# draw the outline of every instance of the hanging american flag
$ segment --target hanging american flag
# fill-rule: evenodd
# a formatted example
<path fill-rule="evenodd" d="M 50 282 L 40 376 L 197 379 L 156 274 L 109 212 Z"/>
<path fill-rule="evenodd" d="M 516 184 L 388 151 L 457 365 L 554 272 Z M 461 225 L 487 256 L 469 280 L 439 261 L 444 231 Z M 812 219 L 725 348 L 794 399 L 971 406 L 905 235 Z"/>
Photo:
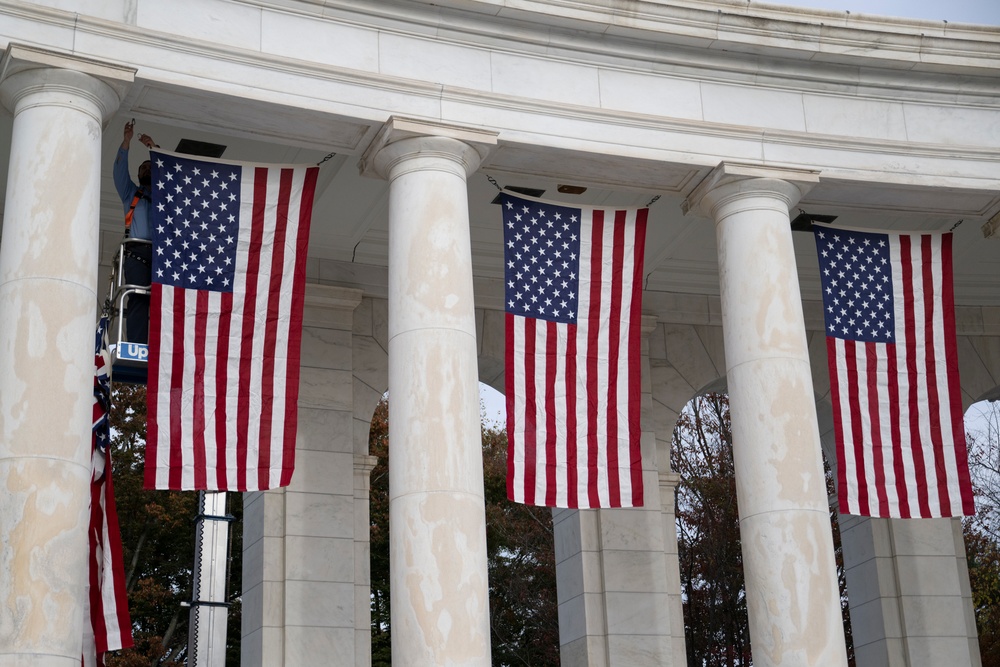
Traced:
<path fill-rule="evenodd" d="M 262 490 L 290 484 L 294 465 L 301 334 L 308 236 L 318 167 L 245 164 L 205 159 L 152 151 L 153 284 L 151 298 L 147 447 L 145 484 L 146 488 L 224 491 Z"/>
<path fill-rule="evenodd" d="M 952 234 L 881 233 L 815 226 L 815 238 L 819 255 L 838 460 L 838 491 L 840 512 L 866 516 L 904 518 L 948 517 L 974 513 L 963 421 L 958 366 L 952 276 Z"/>
<path fill-rule="evenodd" d="M 504 193 L 502 199 L 505 250 L 506 388 L 508 447 L 508 497 L 520 503 L 549 506 L 582 508 L 642 506 L 643 492 L 640 445 L 641 341 L 641 282 L 647 209 L 605 209 L 554 204 Z"/>
<path fill-rule="evenodd" d="M 108 449 L 110 434 L 108 418 L 111 400 L 107 338 L 108 317 L 99 321 L 96 337 L 92 440 L 92 470 L 89 529 L 89 593 L 84 604 L 89 622 L 85 624 L 83 665 L 103 665 L 103 654 L 108 651 L 126 648 L 133 644 L 127 601 L 122 548 L 112 480 L 111 454 Z"/>

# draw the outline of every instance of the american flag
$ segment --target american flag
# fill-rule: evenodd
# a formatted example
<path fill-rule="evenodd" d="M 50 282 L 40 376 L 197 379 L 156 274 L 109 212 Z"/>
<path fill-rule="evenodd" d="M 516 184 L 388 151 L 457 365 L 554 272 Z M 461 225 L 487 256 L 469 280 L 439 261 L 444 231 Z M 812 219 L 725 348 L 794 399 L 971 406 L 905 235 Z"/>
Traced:
<path fill-rule="evenodd" d="M 108 448 L 110 436 L 109 417 L 111 394 L 107 340 L 108 318 L 100 319 L 96 335 L 92 441 L 92 470 L 89 529 L 89 593 L 85 603 L 89 624 L 85 624 L 83 665 L 103 664 L 103 653 L 132 646 L 131 619 L 128 611 L 122 548 L 112 482 L 111 456 Z"/>
<path fill-rule="evenodd" d="M 948 517 L 974 513 L 961 403 L 954 312 L 951 234 L 880 233 L 818 226 L 814 227 L 820 266 L 838 460 L 838 492 L 840 512 L 864 516 L 906 518 Z"/>
<path fill-rule="evenodd" d="M 641 344 L 641 282 L 647 209 L 606 209 L 555 204 L 504 193 L 502 199 L 505 250 L 506 386 L 508 449 L 508 497 L 518 502 L 537 505 L 582 508 L 642 506 L 643 496 L 640 442 Z"/>
<path fill-rule="evenodd" d="M 318 167 L 243 164 L 152 151 L 152 207 L 153 279 L 151 299 L 147 446 L 145 484 L 146 488 L 223 491 L 263 490 L 289 484 L 294 467 L 300 348 L 308 236 Z"/>

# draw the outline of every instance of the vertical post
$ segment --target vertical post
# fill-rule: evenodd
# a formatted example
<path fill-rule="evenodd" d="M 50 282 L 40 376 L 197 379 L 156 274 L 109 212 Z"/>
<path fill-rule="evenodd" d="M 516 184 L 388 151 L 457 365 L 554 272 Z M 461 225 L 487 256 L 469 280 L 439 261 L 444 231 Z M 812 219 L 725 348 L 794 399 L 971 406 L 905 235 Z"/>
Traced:
<path fill-rule="evenodd" d="M 354 569 L 355 607 L 355 665 L 369 666 L 372 659 L 372 634 L 371 613 L 372 597 L 370 535 L 371 526 L 370 515 L 370 503 L 371 473 L 378 461 L 378 457 L 355 453 L 354 458 L 354 503 L 355 525 L 354 554 Z"/>
<path fill-rule="evenodd" d="M 478 389 L 477 353 L 468 204 L 467 179 L 495 141 L 495 135 L 447 128 L 444 136 L 434 136 L 441 128 L 392 119 L 366 155 L 376 173 L 389 181 L 389 383 L 391 456 L 390 477 L 390 562 L 393 659 L 403 665 L 487 666 L 491 663 L 484 498 Z"/>
<path fill-rule="evenodd" d="M 722 163 L 691 195 L 685 208 L 698 207 L 715 221 L 719 257 L 722 311 L 740 524 L 751 637 L 755 666 L 847 665 L 829 512 L 803 316 L 788 211 L 818 179 L 818 174 Z"/>
<path fill-rule="evenodd" d="M 0 664 L 79 666 L 82 648 L 84 600 L 87 584 L 87 536 L 90 474 L 94 328 L 96 319 L 102 126 L 118 106 L 132 71 L 80 61 L 11 44 L 0 64 L 0 103 L 14 114 L 0 260 L 0 427 L 0 627 Z"/>
<path fill-rule="evenodd" d="M 228 604 L 226 599 L 228 566 L 229 524 L 234 518 L 226 513 L 227 492 L 211 492 L 199 491 L 198 515 L 195 520 L 196 527 L 191 610 L 189 620 L 188 660 L 191 667 L 220 667 L 225 665 L 226 655 Z"/>

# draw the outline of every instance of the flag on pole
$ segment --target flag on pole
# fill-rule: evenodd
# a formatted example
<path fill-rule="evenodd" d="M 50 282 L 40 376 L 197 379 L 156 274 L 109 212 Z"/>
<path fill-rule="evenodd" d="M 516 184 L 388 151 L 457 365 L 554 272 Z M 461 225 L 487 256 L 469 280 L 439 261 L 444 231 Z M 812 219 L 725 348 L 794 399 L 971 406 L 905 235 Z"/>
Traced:
<path fill-rule="evenodd" d="M 145 481 L 146 488 L 223 491 L 265 490 L 289 484 L 294 467 L 300 349 L 308 236 L 318 167 L 247 164 L 152 151 L 152 270 L 147 445 Z"/>
<path fill-rule="evenodd" d="M 508 497 L 514 501 L 535 505 L 581 508 L 642 506 L 643 492 L 640 443 L 641 379 L 641 300 L 645 229 L 648 209 L 607 209 L 556 204 L 504 193 L 502 199 L 505 252 L 506 360 L 505 379 L 508 444 Z"/>
<path fill-rule="evenodd" d="M 108 317 L 103 317 L 99 322 L 96 337 L 92 441 L 92 470 L 89 530 L 89 593 L 85 602 L 89 623 L 85 622 L 84 665 L 103 665 L 103 654 L 108 651 L 126 648 L 133 644 L 127 601 L 122 548 L 113 490 L 111 456 L 108 448 L 110 433 L 108 418 L 111 399 L 107 337 Z"/>
<path fill-rule="evenodd" d="M 916 234 L 871 232 L 814 225 L 819 258 L 838 461 L 837 481 L 840 512 L 865 516 L 903 518 L 949 517 L 974 514 L 973 494 L 968 465 L 958 369 L 952 274 L 952 235 L 948 233 Z"/>

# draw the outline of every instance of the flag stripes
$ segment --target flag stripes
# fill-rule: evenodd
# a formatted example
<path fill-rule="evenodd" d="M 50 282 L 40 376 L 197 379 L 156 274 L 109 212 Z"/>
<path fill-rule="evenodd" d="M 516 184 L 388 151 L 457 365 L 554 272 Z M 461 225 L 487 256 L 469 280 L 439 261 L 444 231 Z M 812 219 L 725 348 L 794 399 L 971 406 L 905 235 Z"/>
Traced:
<path fill-rule="evenodd" d="M 578 289 L 556 292 L 561 299 L 571 290 L 576 303 L 571 316 L 565 308 L 535 306 L 553 293 L 535 292 L 544 298 L 531 302 L 530 288 L 508 287 L 508 310 L 505 323 L 507 363 L 508 495 L 513 500 L 529 504 L 577 508 L 642 506 L 643 500 L 640 440 L 641 278 L 647 209 L 611 210 L 566 207 L 507 195 L 505 201 L 505 234 L 508 238 L 508 272 L 513 281 L 528 274 L 531 256 L 545 259 L 541 244 L 528 239 L 545 237 L 545 233 L 514 218 L 517 209 L 531 208 L 530 216 L 552 216 L 562 223 L 573 219 L 564 232 L 579 236 L 579 252 L 563 270 L 579 280 Z M 540 311 L 536 317 L 519 313 L 534 307 Z M 541 272 L 543 280 L 554 274 Z M 517 304 L 519 298 L 531 303 Z"/>
<path fill-rule="evenodd" d="M 824 275 L 824 302 L 827 313 L 827 343 L 838 458 L 838 498 L 842 512 L 866 516 L 907 518 L 960 516 L 975 512 L 967 459 L 958 372 L 951 259 L 952 234 L 880 234 L 828 228 L 816 232 L 822 270 L 825 266 L 823 252 L 866 257 L 844 243 L 860 245 L 866 241 L 884 243 L 888 259 L 885 279 L 892 324 L 885 340 L 870 340 L 868 334 L 855 335 L 830 318 L 846 305 L 832 300 L 845 286 L 830 283 L 840 268 Z M 857 265 L 844 272 L 857 283 L 868 283 Z M 875 301 L 862 288 L 854 300 Z M 864 320 L 869 321 L 867 313 L 850 321 Z"/>
<path fill-rule="evenodd" d="M 290 483 L 294 460 L 305 265 L 312 203 L 318 169 L 301 167 L 232 166 L 238 182 L 238 212 L 230 235 L 236 240 L 230 255 L 235 266 L 231 285 L 189 289 L 158 278 L 155 254 L 152 297 L 148 447 L 145 485 L 151 488 L 245 491 L 273 488 Z"/>
<path fill-rule="evenodd" d="M 110 469 L 111 459 L 109 454 L 104 462 L 105 468 L 103 479 L 93 482 L 91 486 L 91 503 L 89 605 L 97 655 L 105 652 L 129 647 L 133 644 L 130 617 L 128 610 L 124 560 Z"/>
<path fill-rule="evenodd" d="M 109 414 L 111 406 L 110 363 L 106 334 L 109 319 L 105 317 L 99 321 L 96 334 L 92 442 L 92 468 L 88 533 L 88 594 L 85 601 L 84 653 L 82 662 L 86 665 L 103 664 L 103 653 L 132 646 L 131 620 L 128 609 L 122 547 L 112 479 Z"/>

